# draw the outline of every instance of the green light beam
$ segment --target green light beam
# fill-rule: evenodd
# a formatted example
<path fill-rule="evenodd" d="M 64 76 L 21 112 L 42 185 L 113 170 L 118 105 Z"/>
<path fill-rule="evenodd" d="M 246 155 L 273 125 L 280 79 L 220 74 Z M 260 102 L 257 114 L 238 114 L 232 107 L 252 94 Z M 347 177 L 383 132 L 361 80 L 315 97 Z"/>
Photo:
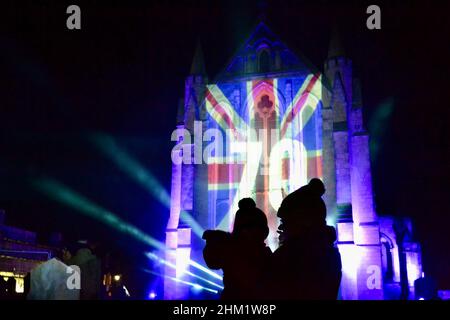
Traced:
<path fill-rule="evenodd" d="M 37 179 L 32 182 L 33 185 L 38 191 L 43 193 L 52 199 L 76 210 L 88 216 L 100 221 L 122 233 L 129 235 L 142 242 L 152 247 L 161 250 L 165 250 L 166 246 L 154 238 L 146 234 L 134 226 L 128 223 L 113 213 L 97 205 L 68 187 L 59 182 L 52 179 Z"/>
<path fill-rule="evenodd" d="M 111 136 L 100 133 L 96 133 L 91 136 L 91 141 L 96 147 L 113 161 L 117 166 L 134 180 L 141 185 L 153 196 L 161 203 L 168 208 L 170 208 L 171 199 L 169 193 L 164 188 L 162 184 L 157 180 L 153 174 L 135 159 L 127 152 L 120 147 Z M 189 213 L 183 210 L 180 214 L 180 219 L 185 223 L 189 225 L 194 233 L 201 238 L 203 234 L 204 230 Z"/>
<path fill-rule="evenodd" d="M 389 121 L 393 113 L 394 109 L 394 98 L 388 98 L 376 108 L 376 109 L 369 124 L 369 130 L 371 138 L 369 147 L 371 155 L 374 163 L 378 158 L 378 156 L 381 149 L 381 144 L 386 134 L 389 125 Z"/>

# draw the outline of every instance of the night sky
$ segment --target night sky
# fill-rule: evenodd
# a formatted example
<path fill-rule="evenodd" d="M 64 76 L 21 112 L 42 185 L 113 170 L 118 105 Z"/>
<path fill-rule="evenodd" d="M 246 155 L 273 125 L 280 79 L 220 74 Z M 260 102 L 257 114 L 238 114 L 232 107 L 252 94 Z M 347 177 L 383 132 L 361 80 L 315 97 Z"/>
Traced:
<path fill-rule="evenodd" d="M 162 239 L 169 211 L 93 146 L 87 137 L 94 132 L 106 133 L 145 166 L 170 193 L 171 153 L 170 135 L 175 126 L 178 101 L 184 94 L 184 79 L 188 74 L 197 40 L 201 41 L 210 80 L 222 69 L 258 22 L 261 1 L 189 1 L 180 2 L 120 1 L 20 1 L 2 2 L 2 26 L 0 30 L 0 207 L 6 210 L 8 224 L 39 232 L 43 243 L 51 231 L 60 230 L 66 239 L 90 238 L 124 255 L 130 265 L 137 265 L 143 246 L 134 240 L 47 198 L 32 187 L 31 180 L 41 177 L 51 177 L 67 185 L 158 239 Z M 366 8 L 370 3 L 362 1 L 269 1 L 265 10 L 267 25 L 295 52 L 300 52 L 321 70 L 327 53 L 331 26 L 337 22 L 347 55 L 353 60 L 354 74 L 362 83 L 365 123 L 372 136 L 372 173 L 378 213 L 414 217 L 418 236 L 423 246 L 425 272 L 435 276 L 441 288 L 450 289 L 450 188 L 449 125 L 450 113 L 448 81 L 449 51 L 449 18 L 442 2 L 391 1 L 387 3 L 379 2 L 382 12 L 382 29 L 373 31 L 366 29 Z M 72 32 L 66 28 L 66 7 L 78 3 L 82 12 L 82 30 Z"/>

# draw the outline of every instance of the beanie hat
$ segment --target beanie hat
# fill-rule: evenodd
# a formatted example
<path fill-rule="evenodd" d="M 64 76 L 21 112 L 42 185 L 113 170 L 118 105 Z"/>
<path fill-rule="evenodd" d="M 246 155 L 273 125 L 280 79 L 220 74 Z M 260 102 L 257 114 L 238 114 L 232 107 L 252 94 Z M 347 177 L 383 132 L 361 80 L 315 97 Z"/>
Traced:
<path fill-rule="evenodd" d="M 307 221 L 315 225 L 319 225 L 326 224 L 326 205 L 321 197 L 325 192 L 325 188 L 323 182 L 317 178 L 312 178 L 309 183 L 288 195 L 282 202 L 277 214 L 279 218 L 283 219 L 290 218 L 294 218 L 297 220 Z"/>
<path fill-rule="evenodd" d="M 261 240 L 263 240 L 268 237 L 269 231 L 268 224 L 266 215 L 263 211 L 256 207 L 256 204 L 253 199 L 249 198 L 244 198 L 239 201 L 238 205 L 239 209 L 236 213 L 233 230 L 233 234 L 237 234 L 246 229 L 250 229 L 251 228 L 260 230 Z"/>

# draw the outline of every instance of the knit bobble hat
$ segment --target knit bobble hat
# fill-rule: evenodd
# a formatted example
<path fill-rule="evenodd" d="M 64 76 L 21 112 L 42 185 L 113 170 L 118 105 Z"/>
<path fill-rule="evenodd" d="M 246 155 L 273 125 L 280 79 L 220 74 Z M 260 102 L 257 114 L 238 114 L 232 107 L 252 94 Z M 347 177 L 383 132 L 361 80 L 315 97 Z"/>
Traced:
<path fill-rule="evenodd" d="M 269 232 L 267 218 L 263 211 L 256 207 L 256 204 L 253 199 L 249 198 L 244 198 L 239 201 L 238 205 L 239 209 L 236 213 L 233 230 L 233 234 L 238 234 L 243 231 L 247 229 L 252 229 L 260 231 L 258 234 L 261 239 L 259 240 L 263 240 L 268 237 Z"/>
<path fill-rule="evenodd" d="M 325 192 L 325 188 L 323 182 L 317 178 L 312 178 L 308 184 L 291 193 L 283 200 L 278 212 L 278 218 L 285 219 L 294 218 L 298 220 L 302 220 L 307 221 L 315 225 L 319 225 L 326 224 L 326 205 L 321 197 Z"/>

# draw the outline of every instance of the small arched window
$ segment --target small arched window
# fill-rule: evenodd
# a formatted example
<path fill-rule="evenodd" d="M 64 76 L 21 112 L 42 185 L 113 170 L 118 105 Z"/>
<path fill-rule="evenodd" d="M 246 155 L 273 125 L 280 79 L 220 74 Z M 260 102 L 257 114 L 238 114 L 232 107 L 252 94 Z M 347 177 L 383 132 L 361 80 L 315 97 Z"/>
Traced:
<path fill-rule="evenodd" d="M 270 56 L 268 52 L 264 50 L 264 51 L 261 52 L 259 58 L 259 68 L 260 72 L 265 73 L 270 71 Z"/>

